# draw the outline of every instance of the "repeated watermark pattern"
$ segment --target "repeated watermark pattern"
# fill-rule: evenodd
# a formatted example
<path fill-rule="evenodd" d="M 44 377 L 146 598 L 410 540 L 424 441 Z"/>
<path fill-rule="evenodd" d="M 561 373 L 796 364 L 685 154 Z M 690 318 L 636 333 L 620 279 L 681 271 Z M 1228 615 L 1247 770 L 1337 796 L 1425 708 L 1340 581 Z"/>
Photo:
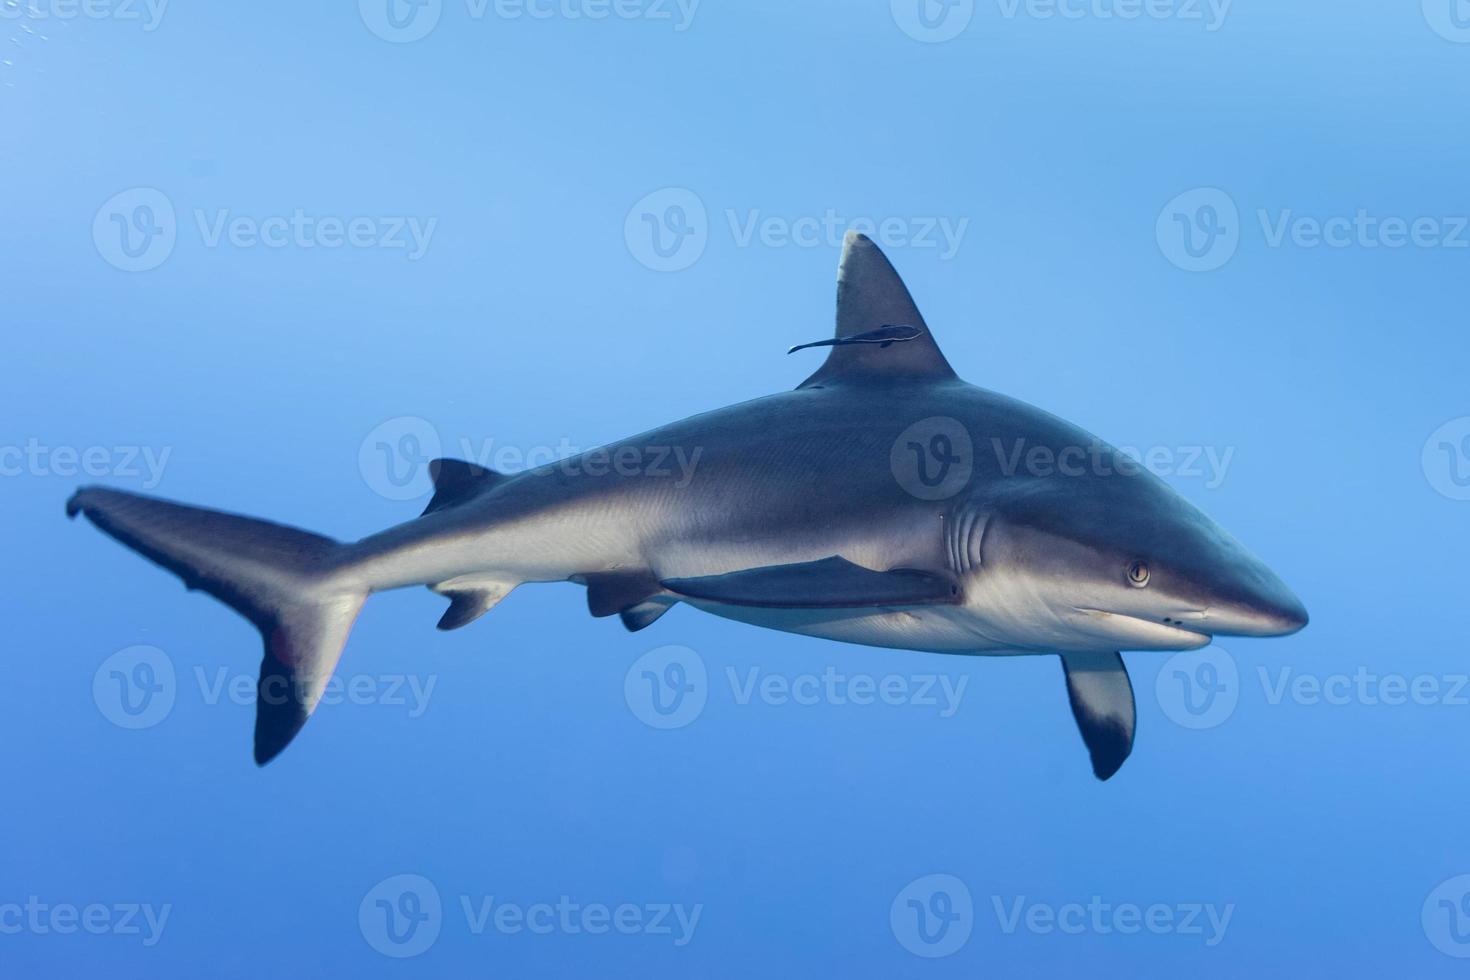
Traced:
<path fill-rule="evenodd" d="M 1226 23 L 1234 0 L 994 0 L 996 11 L 1002 20 L 1131 22 L 1142 21 L 1194 23 L 1211 33 L 1219 31 Z M 957 38 L 970 28 L 976 13 L 976 0 L 890 0 L 890 12 L 895 23 L 909 37 L 925 43 L 942 43 Z"/>
<path fill-rule="evenodd" d="M 1300 250 L 1430 250 L 1435 249 L 1458 250 L 1470 248 L 1470 215 L 1427 215 L 1405 216 L 1377 214 L 1365 208 L 1326 217 L 1301 214 L 1290 208 L 1272 209 L 1259 208 L 1253 213 L 1264 245 L 1273 251 L 1289 248 Z M 1162 254 L 1175 266 L 1188 272 L 1210 272 L 1224 267 L 1236 254 L 1248 229 L 1232 196 L 1220 188 L 1204 187 L 1186 191 L 1167 202 L 1156 220 L 1156 238 Z"/>
<path fill-rule="evenodd" d="M 154 489 L 161 483 L 173 448 L 132 445 L 102 446 L 47 445 L 32 436 L 23 445 L 0 445 L 0 477 L 74 478 L 78 477 L 140 479 L 143 489 Z"/>
<path fill-rule="evenodd" d="M 171 904 L 93 902 L 82 904 L 67 902 L 49 902 L 36 895 L 29 895 L 25 901 L 0 901 L 0 937 L 27 934 L 36 936 L 107 935 L 123 937 L 140 942 L 143 947 L 155 947 L 161 940 L 173 909 Z"/>
<path fill-rule="evenodd" d="M 1110 901 L 1096 894 L 1083 901 L 1046 902 L 1025 896 L 992 894 L 986 904 L 994 917 L 997 935 L 1010 936 L 1022 932 L 1035 936 L 1116 935 L 1181 936 L 1213 949 L 1223 942 L 1236 909 L 1234 903 Z M 916 879 L 901 889 L 890 904 L 890 928 L 896 940 L 907 951 L 922 958 L 939 958 L 955 954 L 968 943 L 980 919 L 970 888 L 963 880 L 951 874 L 929 874 Z"/>
<path fill-rule="evenodd" d="M 969 677 L 929 673 L 876 675 L 841 671 L 831 664 L 819 672 L 779 673 L 752 667 L 741 669 L 728 665 L 718 678 L 723 684 L 712 684 L 704 660 L 695 650 L 674 644 L 649 650 L 630 665 L 624 677 L 624 699 L 635 717 L 657 730 L 683 728 L 701 716 L 712 694 L 717 692 L 735 706 L 744 707 L 757 704 L 775 708 L 902 706 L 930 712 L 941 718 L 953 718 L 962 704 Z"/>
<path fill-rule="evenodd" d="M 586 449 L 563 437 L 554 445 L 525 446 L 484 438 L 461 437 L 450 447 L 461 460 L 500 473 L 528 472 L 542 476 L 557 473 L 570 476 L 664 479 L 677 489 L 685 489 L 693 479 L 704 449 L 696 446 L 620 444 Z M 372 491 L 390 500 L 413 500 L 432 491 L 431 461 L 444 456 L 448 443 L 432 423 L 418 416 L 398 416 L 382 422 L 368 433 L 358 447 L 359 474 Z"/>
<path fill-rule="evenodd" d="M 1216 644 L 1201 649 L 1176 654 L 1163 664 L 1156 678 L 1156 697 L 1166 716 L 1183 727 L 1202 730 L 1220 726 L 1234 714 L 1247 688 L 1259 691 L 1260 702 L 1271 707 L 1290 705 L 1300 707 L 1470 707 L 1470 674 L 1380 672 L 1360 664 L 1351 670 L 1322 673 L 1303 671 L 1288 665 L 1258 666 L 1254 674 L 1255 685 L 1244 685 L 1234 657 Z"/>
<path fill-rule="evenodd" d="M 674 32 L 683 33 L 691 28 L 701 0 L 462 0 L 462 4 L 448 4 L 452 9 L 462 5 L 464 17 L 473 23 L 493 18 L 500 21 L 565 21 L 570 22 L 635 21 L 670 27 Z M 446 0 L 359 0 L 359 13 L 364 24 L 374 36 L 392 43 L 412 43 L 428 37 L 439 25 L 445 14 Z"/>
<path fill-rule="evenodd" d="M 97 253 L 110 265 L 128 273 L 148 272 L 164 264 L 173 253 L 181 233 L 190 232 L 204 249 L 378 250 L 403 254 L 408 261 L 417 261 L 427 253 L 438 225 L 438 217 L 388 214 L 335 215 L 314 213 L 300 207 L 276 214 L 240 214 L 229 208 L 192 208 L 188 220 L 182 223 L 171 197 L 155 187 L 136 187 L 119 192 L 101 205 L 93 218 L 92 234 Z"/>
<path fill-rule="evenodd" d="M 136 23 L 144 32 L 151 33 L 159 28 L 171 0 L 4 0 L 0 5 L 0 21 L 23 21 L 44 25 L 50 23 L 65 23 L 82 20 Z"/>
<path fill-rule="evenodd" d="M 171 714 L 181 695 L 196 696 L 206 707 L 220 705 L 251 706 L 262 700 L 270 704 L 285 704 L 300 698 L 288 679 L 281 677 L 269 678 L 263 688 L 255 675 L 222 667 L 210 669 L 197 665 L 186 677 L 191 683 L 182 684 L 172 658 L 158 647 L 137 644 L 120 650 L 107 657 L 94 672 L 92 687 L 93 700 L 102 716 L 121 728 L 140 730 L 157 726 Z M 318 703 L 325 705 L 346 704 L 383 707 L 403 712 L 410 720 L 420 718 L 427 710 L 439 679 L 436 674 L 349 674 L 330 677 Z"/>
<path fill-rule="evenodd" d="M 646 936 L 682 948 L 692 941 L 704 911 L 704 905 L 667 902 L 621 902 L 583 901 L 564 894 L 552 900 L 509 901 L 494 894 L 459 894 L 451 907 L 460 912 L 467 935 L 479 937 L 491 933 L 503 937 L 560 935 L 575 936 Z M 372 949 L 391 958 L 410 958 L 426 952 L 437 941 L 446 925 L 446 905 L 435 883 L 419 874 L 399 874 L 387 878 L 373 886 L 358 904 L 358 923 L 362 936 Z"/>
<path fill-rule="evenodd" d="M 849 229 L 864 234 L 886 249 L 932 250 L 944 261 L 957 256 L 970 224 L 970 218 L 927 215 L 877 217 L 845 214 L 833 208 L 809 215 L 774 215 L 757 208 L 724 208 L 721 221 L 712 221 L 704 201 L 696 192 L 684 187 L 666 187 L 649 193 L 636 202 L 624 217 L 624 240 L 630 254 L 642 265 L 657 272 L 676 272 L 690 268 L 702 257 L 713 235 L 723 234 L 738 248 L 840 248 Z"/>
<path fill-rule="evenodd" d="M 1095 439 L 1085 445 L 1054 446 L 1030 441 L 1024 437 L 1007 439 L 991 436 L 978 452 L 966 425 L 950 416 L 933 416 L 906 427 L 890 446 L 890 471 L 901 488 L 914 497 L 930 501 L 948 499 L 965 490 L 978 466 L 1003 478 L 1023 477 L 1069 479 L 1096 477 L 1132 477 L 1146 471 L 1162 478 L 1199 479 L 1211 491 L 1223 485 L 1237 448 L 1197 444 L 1172 446 L 1114 447 Z"/>

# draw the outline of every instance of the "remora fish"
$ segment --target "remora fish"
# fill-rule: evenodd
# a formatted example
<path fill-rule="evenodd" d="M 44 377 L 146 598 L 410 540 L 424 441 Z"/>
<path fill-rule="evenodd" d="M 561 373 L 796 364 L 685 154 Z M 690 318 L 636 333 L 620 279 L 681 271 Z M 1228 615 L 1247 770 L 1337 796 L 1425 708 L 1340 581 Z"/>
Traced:
<path fill-rule="evenodd" d="M 849 233 L 839 269 L 836 334 L 824 365 L 796 389 L 688 418 L 605 449 L 599 459 L 648 460 L 654 446 L 698 463 L 680 480 L 668 468 L 588 465 L 587 455 L 511 476 L 450 459 L 433 463 L 435 493 L 422 516 L 351 544 L 259 520 L 97 487 L 80 488 L 67 504 L 113 537 L 242 613 L 265 638 L 255 732 L 256 763 L 272 760 L 297 734 L 319 701 L 365 598 L 376 591 L 425 584 L 451 601 L 439 628 L 466 626 L 522 583 L 568 581 L 584 584 L 593 616 L 619 614 L 630 631 L 647 627 L 678 601 L 752 625 L 872 646 L 960 654 L 1060 654 L 1072 707 L 1098 778 L 1109 779 L 1131 752 L 1136 717 L 1131 685 L 1118 650 L 1192 650 L 1217 635 L 1276 636 L 1294 633 L 1308 622 L 1304 606 L 1271 570 L 1165 484 L 1086 432 L 1033 407 L 960 381 L 946 361 L 899 277 L 870 239 Z M 1038 446 L 1059 464 L 1033 473 L 1022 462 Z"/>

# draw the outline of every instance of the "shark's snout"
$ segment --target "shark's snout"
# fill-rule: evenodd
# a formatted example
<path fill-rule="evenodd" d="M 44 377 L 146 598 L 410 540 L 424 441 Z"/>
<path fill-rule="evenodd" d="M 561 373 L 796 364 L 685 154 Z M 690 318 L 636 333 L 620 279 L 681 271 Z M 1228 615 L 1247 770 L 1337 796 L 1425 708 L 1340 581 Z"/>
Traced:
<path fill-rule="evenodd" d="M 1235 599 L 1207 608 L 1199 626 L 1210 634 L 1255 637 L 1278 637 L 1296 633 L 1308 624 L 1309 616 L 1304 604 L 1293 592 L 1278 580 L 1273 588 L 1256 590 L 1254 595 Z"/>

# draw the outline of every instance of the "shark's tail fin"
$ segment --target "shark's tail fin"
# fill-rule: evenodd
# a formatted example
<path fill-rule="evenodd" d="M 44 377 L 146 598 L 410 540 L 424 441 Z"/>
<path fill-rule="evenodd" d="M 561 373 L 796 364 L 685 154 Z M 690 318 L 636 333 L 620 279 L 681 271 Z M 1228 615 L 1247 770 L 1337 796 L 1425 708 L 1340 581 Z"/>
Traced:
<path fill-rule="evenodd" d="M 78 490 L 66 504 L 69 517 L 81 513 L 109 535 L 182 578 L 186 586 L 214 596 L 250 620 L 261 632 L 265 644 L 258 685 L 254 753 L 257 764 L 269 762 L 296 736 L 316 706 L 337 663 L 348 634 L 367 594 L 364 588 L 336 583 L 343 546 L 325 537 L 273 523 L 109 489 L 90 487 Z"/>

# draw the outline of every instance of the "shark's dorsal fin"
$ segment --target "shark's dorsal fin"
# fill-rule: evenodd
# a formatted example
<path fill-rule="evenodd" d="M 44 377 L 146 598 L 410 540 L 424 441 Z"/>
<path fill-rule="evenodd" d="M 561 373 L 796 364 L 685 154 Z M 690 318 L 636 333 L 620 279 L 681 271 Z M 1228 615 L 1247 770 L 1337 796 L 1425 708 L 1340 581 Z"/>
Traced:
<path fill-rule="evenodd" d="M 947 380 L 956 376 L 935 342 L 901 278 L 875 243 L 863 234 L 847 232 L 838 274 L 835 338 L 859 337 L 891 325 L 909 325 L 923 334 L 901 343 L 845 343 L 834 346 L 822 367 L 798 387 L 805 388 L 848 382 L 877 382 L 902 379 Z"/>
<path fill-rule="evenodd" d="M 434 486 L 434 493 L 421 516 L 461 503 L 508 478 L 505 474 L 461 460 L 440 457 L 429 462 L 430 475 Z"/>

